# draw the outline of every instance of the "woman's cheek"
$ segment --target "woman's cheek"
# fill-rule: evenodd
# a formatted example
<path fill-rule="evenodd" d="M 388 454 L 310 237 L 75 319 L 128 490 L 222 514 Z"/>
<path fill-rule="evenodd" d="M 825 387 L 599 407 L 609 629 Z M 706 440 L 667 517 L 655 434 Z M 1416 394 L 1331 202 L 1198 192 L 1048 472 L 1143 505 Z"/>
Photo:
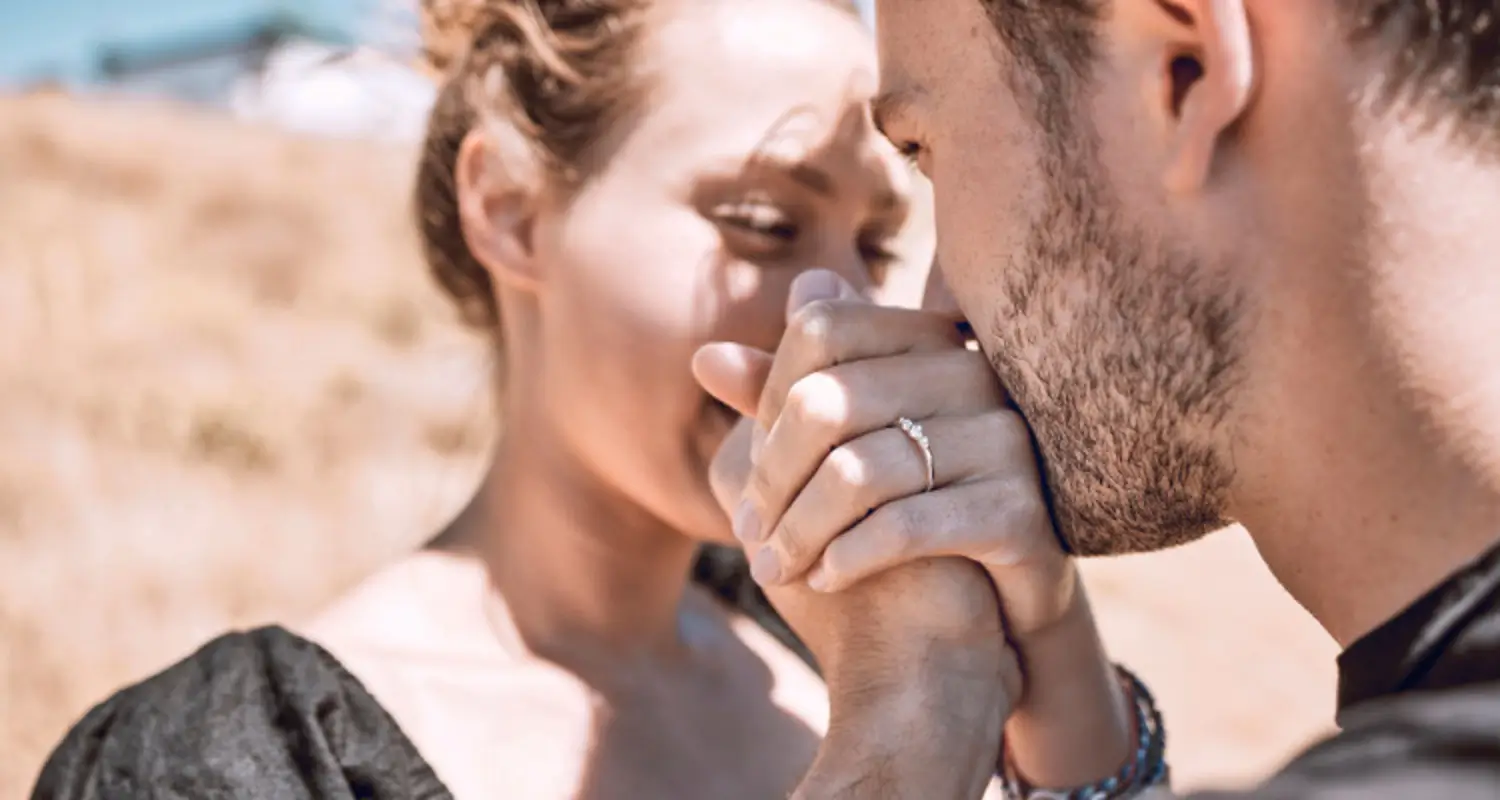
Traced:
<path fill-rule="evenodd" d="M 785 328 L 786 308 L 792 281 L 801 270 L 760 266 L 749 262 L 737 261 L 728 269 L 723 309 L 715 327 L 706 339 L 713 341 L 728 341 L 751 346 L 769 352 L 775 352 Z"/>

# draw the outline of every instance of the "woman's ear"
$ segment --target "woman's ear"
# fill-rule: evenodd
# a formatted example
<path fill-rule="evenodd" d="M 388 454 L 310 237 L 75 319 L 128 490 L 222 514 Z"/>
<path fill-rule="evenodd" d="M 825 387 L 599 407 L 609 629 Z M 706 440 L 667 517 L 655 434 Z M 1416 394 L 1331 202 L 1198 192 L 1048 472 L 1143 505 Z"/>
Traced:
<path fill-rule="evenodd" d="M 535 291 L 543 279 L 534 246 L 534 230 L 541 193 L 540 175 L 531 150 L 519 142 L 508 142 L 502 133 L 483 130 L 482 126 L 471 131 L 461 144 L 454 166 L 455 193 L 464 237 L 474 259 L 488 271 L 497 289 L 502 286 L 523 291 Z"/>

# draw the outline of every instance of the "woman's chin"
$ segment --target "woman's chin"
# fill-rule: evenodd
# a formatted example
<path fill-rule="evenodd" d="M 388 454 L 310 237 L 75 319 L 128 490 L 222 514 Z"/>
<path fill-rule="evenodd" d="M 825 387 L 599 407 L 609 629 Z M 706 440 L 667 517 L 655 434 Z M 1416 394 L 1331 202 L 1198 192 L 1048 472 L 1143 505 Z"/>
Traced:
<path fill-rule="evenodd" d="M 684 534 L 696 542 L 734 547 L 739 547 L 725 511 L 716 500 L 708 476 L 712 464 L 733 430 L 743 419 L 737 412 L 705 395 L 701 414 L 692 437 L 697 441 L 689 446 L 694 455 L 686 466 L 693 486 L 682 494 L 694 508 L 685 510 L 693 524 L 684 527 Z"/>
<path fill-rule="evenodd" d="M 735 538 L 728 518 L 705 485 L 702 492 L 694 491 L 693 509 L 689 513 L 688 519 L 691 524 L 683 526 L 680 530 L 689 539 L 700 544 L 710 544 L 739 548 L 740 544 Z"/>
<path fill-rule="evenodd" d="M 708 447 L 710 457 L 714 454 L 733 429 L 743 419 L 739 413 L 713 398 L 705 396 L 702 414 L 701 426 L 702 436 Z"/>

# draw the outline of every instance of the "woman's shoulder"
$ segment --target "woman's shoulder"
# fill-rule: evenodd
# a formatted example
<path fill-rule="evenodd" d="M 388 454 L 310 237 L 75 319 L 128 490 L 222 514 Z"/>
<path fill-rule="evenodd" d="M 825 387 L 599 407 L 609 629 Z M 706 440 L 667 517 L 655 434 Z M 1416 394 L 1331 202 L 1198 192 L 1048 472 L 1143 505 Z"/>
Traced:
<path fill-rule="evenodd" d="M 220 636 L 166 670 L 122 690 L 92 709 L 71 729 L 47 761 L 34 792 L 33 798 L 180 797 L 394 798 L 447 796 L 443 787 L 388 714 L 330 654 L 317 645 L 282 628 L 270 627 Z"/>

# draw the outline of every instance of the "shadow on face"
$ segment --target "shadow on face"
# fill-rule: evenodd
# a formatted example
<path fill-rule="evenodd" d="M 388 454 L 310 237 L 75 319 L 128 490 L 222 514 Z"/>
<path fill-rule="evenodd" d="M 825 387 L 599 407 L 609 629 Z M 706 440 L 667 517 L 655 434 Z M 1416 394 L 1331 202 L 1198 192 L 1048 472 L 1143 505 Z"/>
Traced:
<path fill-rule="evenodd" d="M 983 0 L 883 0 L 877 5 L 883 87 L 874 103 L 876 124 L 934 181 L 940 265 L 960 307 L 1035 433 L 1059 527 L 1073 548 L 1082 555 L 1149 550 L 1180 544 L 1223 526 L 1229 517 L 1240 425 L 1273 381 L 1262 354 L 1276 345 L 1255 324 L 1263 308 L 1317 295 L 1306 268 L 1315 253 L 1347 248 L 1353 178 L 1349 165 L 1317 155 L 1337 151 L 1344 122 L 1332 110 L 1345 106 L 1323 56 L 1332 4 L 1215 3 L 1204 0 L 1117 0 L 1104 15 L 1096 3 L 1066 0 L 1024 8 Z"/>
<path fill-rule="evenodd" d="M 707 487 L 707 465 L 736 417 L 700 390 L 690 372 L 691 356 L 703 342 L 728 339 L 773 350 L 782 332 L 789 284 L 800 271 L 816 267 L 836 269 L 857 285 L 878 284 L 894 265 L 893 242 L 906 220 L 909 175 L 871 125 L 866 104 L 875 82 L 874 49 L 858 17 L 816 0 L 757 0 L 753 2 L 663 3 L 656 6 L 636 66 L 649 88 L 638 113 L 617 125 L 608 155 L 574 190 L 540 193 L 536 213 L 523 219 L 525 247 L 500 244 L 485 259 L 496 274 L 506 332 L 509 436 L 545 436 L 605 491 L 692 537 L 729 541 L 727 526 Z"/>

